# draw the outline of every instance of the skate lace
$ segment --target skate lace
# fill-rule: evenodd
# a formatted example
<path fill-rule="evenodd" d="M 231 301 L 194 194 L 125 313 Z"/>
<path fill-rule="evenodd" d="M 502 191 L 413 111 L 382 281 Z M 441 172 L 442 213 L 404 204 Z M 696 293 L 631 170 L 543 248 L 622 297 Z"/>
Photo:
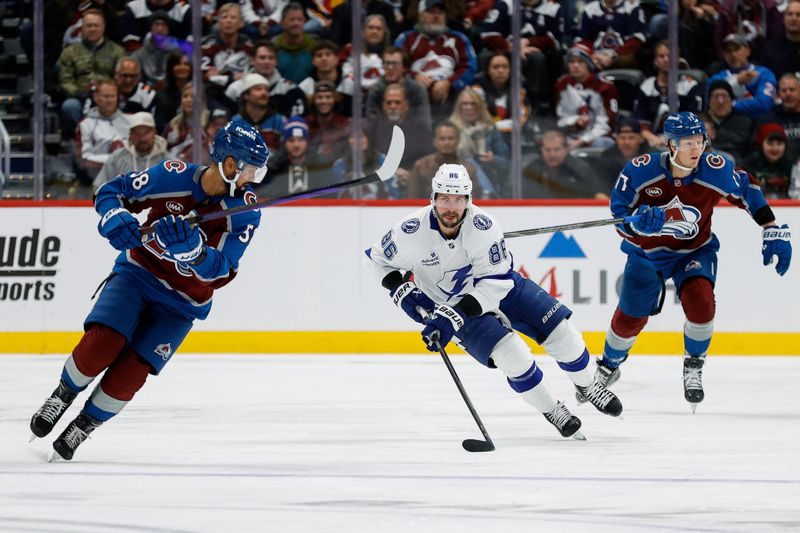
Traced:
<path fill-rule="evenodd" d="M 693 368 L 686 368 L 683 377 L 684 385 L 687 390 L 702 389 L 702 370 Z"/>
<path fill-rule="evenodd" d="M 553 411 L 546 414 L 547 417 L 557 428 L 562 429 L 566 423 L 571 417 L 571 414 L 562 403 L 559 402 Z"/>
<path fill-rule="evenodd" d="M 596 378 L 600 385 L 606 387 L 610 379 L 614 372 L 614 369 L 606 368 L 602 366 L 598 366 L 599 370 L 596 375 Z"/>
<path fill-rule="evenodd" d="M 588 400 L 594 405 L 601 408 L 605 408 L 615 397 L 610 391 L 597 381 L 596 381 L 589 387 L 585 388 L 581 388 L 581 391 Z"/>
<path fill-rule="evenodd" d="M 55 421 L 68 406 L 68 404 L 56 396 L 54 396 L 47 399 L 44 404 L 39 410 L 38 415 L 51 423 L 55 423 Z"/>
<path fill-rule="evenodd" d="M 66 441 L 70 448 L 74 450 L 79 445 L 87 438 L 88 438 L 88 434 L 76 425 L 72 425 L 64 436 L 63 439 Z"/>

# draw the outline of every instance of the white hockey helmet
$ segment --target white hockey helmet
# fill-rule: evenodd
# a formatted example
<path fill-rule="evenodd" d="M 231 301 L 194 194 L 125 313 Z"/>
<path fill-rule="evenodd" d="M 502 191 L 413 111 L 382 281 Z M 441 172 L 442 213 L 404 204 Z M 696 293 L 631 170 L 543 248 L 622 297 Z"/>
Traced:
<path fill-rule="evenodd" d="M 463 165 L 457 164 L 443 164 L 438 169 L 432 180 L 432 187 L 431 202 L 435 205 L 435 198 L 437 193 L 452 195 L 464 195 L 468 196 L 468 206 L 471 202 L 472 196 L 472 184 L 471 179 L 467 170 Z"/>

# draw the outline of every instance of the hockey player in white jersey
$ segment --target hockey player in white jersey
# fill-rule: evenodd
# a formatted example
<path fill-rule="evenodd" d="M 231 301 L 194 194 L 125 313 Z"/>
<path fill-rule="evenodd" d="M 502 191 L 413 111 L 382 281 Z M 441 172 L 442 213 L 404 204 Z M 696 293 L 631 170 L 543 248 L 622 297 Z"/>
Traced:
<path fill-rule="evenodd" d="M 394 302 L 414 320 L 425 325 L 422 335 L 428 351 L 437 351 L 434 332 L 439 331 L 439 344 L 444 348 L 452 338 L 471 356 L 489 368 L 499 368 L 507 378 L 509 384 L 525 401 L 539 410 L 564 437 L 579 436 L 580 420 L 553 396 L 527 345 L 515 330 L 535 340 L 553 357 L 572 380 L 577 390 L 585 395 L 598 410 L 612 416 L 620 416 L 622 405 L 618 398 L 595 380 L 588 366 L 590 358 L 582 337 L 569 320 L 572 312 L 535 283 L 513 271 L 513 260 L 504 240 L 502 231 L 495 219 L 472 203 L 472 183 L 466 169 L 461 165 L 443 164 L 432 179 L 431 205 L 416 211 L 403 219 L 366 251 L 369 267 L 375 270 Z M 427 323 L 417 310 L 421 307 L 430 314 Z M 413 273 L 413 280 L 408 277 L 404 273 Z"/>

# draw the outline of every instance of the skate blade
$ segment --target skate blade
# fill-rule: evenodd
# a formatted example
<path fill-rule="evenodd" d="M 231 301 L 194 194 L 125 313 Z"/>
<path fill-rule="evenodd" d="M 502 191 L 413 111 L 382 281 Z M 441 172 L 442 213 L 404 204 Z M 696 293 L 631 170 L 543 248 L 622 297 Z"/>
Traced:
<path fill-rule="evenodd" d="M 52 463 L 61 462 L 67 461 L 64 458 L 59 455 L 57 451 L 53 450 L 49 456 L 48 459 L 48 463 Z"/>
<path fill-rule="evenodd" d="M 690 404 L 692 412 L 692 414 L 695 414 L 697 406 L 697 404 L 693 403 L 691 404 Z"/>
<path fill-rule="evenodd" d="M 584 441 L 588 440 L 586 438 L 580 430 L 578 430 L 569 437 L 576 440 Z"/>
<path fill-rule="evenodd" d="M 34 441 L 37 438 L 39 438 L 33 433 L 32 432 L 28 442 L 30 443 Z"/>

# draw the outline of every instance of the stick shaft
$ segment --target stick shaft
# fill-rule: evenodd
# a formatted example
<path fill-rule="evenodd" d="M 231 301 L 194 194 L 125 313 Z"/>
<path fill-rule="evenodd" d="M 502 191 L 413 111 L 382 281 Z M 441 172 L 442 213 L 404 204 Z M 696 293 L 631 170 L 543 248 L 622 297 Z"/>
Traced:
<path fill-rule="evenodd" d="M 630 222 L 633 217 L 619 217 L 621 218 L 606 219 L 582 222 L 553 226 L 514 231 L 504 233 L 504 238 L 511 238 L 557 232 L 596 227 L 626 223 Z"/>

